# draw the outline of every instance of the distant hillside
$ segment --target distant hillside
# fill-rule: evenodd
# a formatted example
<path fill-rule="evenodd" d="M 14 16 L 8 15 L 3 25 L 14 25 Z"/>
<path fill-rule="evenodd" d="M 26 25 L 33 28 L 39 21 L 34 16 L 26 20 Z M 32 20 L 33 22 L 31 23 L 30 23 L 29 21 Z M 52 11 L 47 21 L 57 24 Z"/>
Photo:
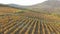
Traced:
<path fill-rule="evenodd" d="M 16 8 L 23 9 L 28 7 L 30 6 L 25 6 L 14 4 L 8 4 L 8 6 L 15 7 Z"/>
<path fill-rule="evenodd" d="M 49 13 L 53 13 L 60 14 L 60 1 L 58 0 L 48 0 L 42 3 L 38 4 L 28 7 L 28 9 L 40 12 Z"/>
<path fill-rule="evenodd" d="M 28 9 L 28 10 L 36 11 L 36 12 L 42 12 L 42 13 L 52 14 L 53 13 L 53 14 L 59 14 L 60 15 L 60 0 L 48 0 L 39 4 L 33 5 L 32 6 L 21 6 L 21 5 L 17 5 L 17 4 L 9 4 L 7 6 L 12 8 L 17 8 L 17 9 Z M 6 5 L 5 6 L 6 6 Z"/>

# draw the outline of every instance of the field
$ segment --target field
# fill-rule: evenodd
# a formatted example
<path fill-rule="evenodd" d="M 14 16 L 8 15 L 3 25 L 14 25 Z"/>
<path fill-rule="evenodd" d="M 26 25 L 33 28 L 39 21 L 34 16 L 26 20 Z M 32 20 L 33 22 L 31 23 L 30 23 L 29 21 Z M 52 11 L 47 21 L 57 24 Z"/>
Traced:
<path fill-rule="evenodd" d="M 16 11 L 20 9 L 10 8 L 12 7 L 6 7 L 0 6 L 0 15 L 8 13 L 13 13 L 18 12 Z"/>
<path fill-rule="evenodd" d="M 46 14 L 38 13 L 30 11 L 25 11 L 27 12 L 21 12 L 20 14 L 20 12 L 9 14 L 11 13 L 7 14 L 0 15 L 0 34 L 60 34 L 60 17 L 55 16 Z"/>

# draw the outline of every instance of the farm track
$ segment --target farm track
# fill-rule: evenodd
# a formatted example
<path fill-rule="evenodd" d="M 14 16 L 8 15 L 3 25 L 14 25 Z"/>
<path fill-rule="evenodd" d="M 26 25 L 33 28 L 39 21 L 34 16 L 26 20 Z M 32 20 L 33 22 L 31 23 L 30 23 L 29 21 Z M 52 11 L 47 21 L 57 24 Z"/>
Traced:
<path fill-rule="evenodd" d="M 24 16 L 6 16 L 4 17 L 0 17 L 1 21 L 0 22 L 0 34 L 60 34 L 60 24 L 54 23 L 46 23 L 40 19 L 36 18 L 32 18 Z"/>

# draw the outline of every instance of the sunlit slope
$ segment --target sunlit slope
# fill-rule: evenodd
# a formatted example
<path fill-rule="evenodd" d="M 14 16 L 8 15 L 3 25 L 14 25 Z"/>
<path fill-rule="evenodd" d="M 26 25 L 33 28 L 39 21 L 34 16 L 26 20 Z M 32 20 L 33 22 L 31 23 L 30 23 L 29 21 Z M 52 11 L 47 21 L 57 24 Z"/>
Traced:
<path fill-rule="evenodd" d="M 10 7 L 0 6 L 0 14 L 10 13 L 14 13 L 20 11 L 20 9 L 18 9 Z"/>
<path fill-rule="evenodd" d="M 3 34 L 60 34 L 60 17 L 52 15 L 40 13 L 34 12 L 28 10 L 24 10 L 24 13 L 18 12 L 7 15 L 8 14 L 3 14 L 3 17 L 1 14 L 0 19 L 0 33 Z"/>

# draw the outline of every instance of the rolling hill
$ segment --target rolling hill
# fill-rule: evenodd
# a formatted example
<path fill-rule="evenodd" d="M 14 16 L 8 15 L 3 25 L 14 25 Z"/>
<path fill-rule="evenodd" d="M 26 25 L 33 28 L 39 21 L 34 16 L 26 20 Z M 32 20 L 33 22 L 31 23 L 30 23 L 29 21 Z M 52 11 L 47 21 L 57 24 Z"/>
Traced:
<path fill-rule="evenodd" d="M 0 4 L 0 14 L 12 13 L 14 13 L 19 11 L 21 10 L 14 7 L 8 6 L 9 5 Z"/>
<path fill-rule="evenodd" d="M 60 1 L 58 0 L 48 0 L 44 2 L 43 2 L 39 4 L 38 4 L 28 7 L 28 9 L 40 12 L 49 13 L 51 13 L 60 14 Z"/>
<path fill-rule="evenodd" d="M 60 15 L 60 0 L 46 0 L 46 1 L 35 5 L 29 6 L 23 6 L 15 4 L 8 4 L 8 6 L 17 8 L 22 9 L 26 9 L 38 12 L 47 13 L 52 14 L 52 13 Z"/>

